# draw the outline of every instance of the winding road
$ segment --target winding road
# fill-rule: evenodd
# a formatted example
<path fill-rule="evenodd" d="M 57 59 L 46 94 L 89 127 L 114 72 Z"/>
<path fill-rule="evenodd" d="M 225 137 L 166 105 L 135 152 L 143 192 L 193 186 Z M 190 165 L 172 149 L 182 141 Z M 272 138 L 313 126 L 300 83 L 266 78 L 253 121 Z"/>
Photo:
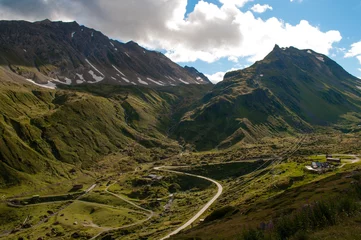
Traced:
<path fill-rule="evenodd" d="M 204 179 L 213 183 L 217 186 L 218 189 L 216 195 L 210 200 L 209 200 L 207 204 L 190 219 L 188 221 L 178 228 L 164 237 L 159 240 L 163 240 L 166 239 L 178 233 L 188 227 L 193 223 L 218 199 L 222 193 L 223 189 L 222 185 L 213 179 L 198 175 L 171 170 L 170 169 L 176 167 L 170 167 L 162 166 L 160 167 L 155 167 L 154 170 L 167 172 L 184 175 L 195 177 L 199 178 Z"/>

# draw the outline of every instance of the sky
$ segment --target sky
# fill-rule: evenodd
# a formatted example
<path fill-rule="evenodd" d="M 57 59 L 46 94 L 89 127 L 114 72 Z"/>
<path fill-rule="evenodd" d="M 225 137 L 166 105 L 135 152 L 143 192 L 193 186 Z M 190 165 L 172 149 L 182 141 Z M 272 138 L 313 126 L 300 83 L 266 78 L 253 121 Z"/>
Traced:
<path fill-rule="evenodd" d="M 281 47 L 293 46 L 302 49 L 310 49 L 328 56 L 337 62 L 349 72 L 357 77 L 361 78 L 361 32 L 359 25 L 361 21 L 361 0 L 199 0 L 0 0 L 0 20 L 22 20 L 33 21 L 42 20 L 47 18 L 54 21 L 76 21 L 80 24 L 99 30 L 111 38 L 124 42 L 132 40 L 138 43 L 147 49 L 160 51 L 172 60 L 183 66 L 193 66 L 205 74 L 215 83 L 221 81 L 226 72 L 235 69 L 242 69 L 265 57 L 273 48 L 276 43 Z"/>

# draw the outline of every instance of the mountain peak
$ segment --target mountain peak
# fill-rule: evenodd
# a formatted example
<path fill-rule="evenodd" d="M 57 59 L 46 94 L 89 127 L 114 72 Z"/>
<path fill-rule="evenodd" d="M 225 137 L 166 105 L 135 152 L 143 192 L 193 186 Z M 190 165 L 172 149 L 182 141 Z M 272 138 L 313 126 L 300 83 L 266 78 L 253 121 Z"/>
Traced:
<path fill-rule="evenodd" d="M 44 20 L 33 22 L 37 24 L 42 24 L 47 25 L 52 23 L 52 21 L 48 19 L 44 19 Z"/>
<path fill-rule="evenodd" d="M 50 80 L 62 84 L 74 84 L 99 83 L 122 85 L 157 86 L 174 86 L 182 84 L 210 84 L 208 78 L 197 71 L 189 71 L 160 54 L 147 50 L 132 40 L 125 44 L 111 40 L 106 36 L 95 30 L 84 26 L 80 27 L 77 22 L 64 22 L 60 21 L 54 22 L 46 19 L 35 23 L 20 21 L 0 21 L 0 36 L 5 36 L 5 40 L 0 43 L 0 56 L 5 59 L 11 65 L 27 65 L 28 71 L 13 71 L 24 77 L 34 79 L 41 75 L 41 83 Z M 44 64 L 51 66 L 52 72 L 44 68 L 40 69 L 32 59 L 40 59 L 44 59 Z M 5 29 L 15 29 L 18 34 L 12 34 Z M 25 39 L 17 37 L 21 34 L 28 37 Z M 5 53 L 4 49 L 9 49 Z"/>
<path fill-rule="evenodd" d="M 278 44 L 275 44 L 274 48 L 272 49 L 275 50 L 279 50 L 280 48 Z"/>

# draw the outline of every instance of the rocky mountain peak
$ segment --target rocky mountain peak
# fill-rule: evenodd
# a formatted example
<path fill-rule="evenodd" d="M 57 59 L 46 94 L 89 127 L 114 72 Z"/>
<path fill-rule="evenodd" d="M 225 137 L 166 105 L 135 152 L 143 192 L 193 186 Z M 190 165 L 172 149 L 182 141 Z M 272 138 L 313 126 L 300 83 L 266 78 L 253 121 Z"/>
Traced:
<path fill-rule="evenodd" d="M 124 44 L 115 40 L 111 40 L 100 32 L 80 25 L 76 22 L 52 22 L 47 19 L 39 22 L 33 23 L 22 21 L 0 21 L 0 33 L 2 37 L 0 41 L 0 64 L 6 66 L 14 72 L 26 78 L 41 84 L 47 83 L 58 84 L 83 84 L 88 83 L 92 84 L 101 83 L 124 85 L 153 86 L 173 86 L 181 84 L 208 84 L 209 80 L 202 74 L 198 72 L 190 72 L 172 61 L 159 52 L 150 51 L 140 46 L 134 40 Z"/>

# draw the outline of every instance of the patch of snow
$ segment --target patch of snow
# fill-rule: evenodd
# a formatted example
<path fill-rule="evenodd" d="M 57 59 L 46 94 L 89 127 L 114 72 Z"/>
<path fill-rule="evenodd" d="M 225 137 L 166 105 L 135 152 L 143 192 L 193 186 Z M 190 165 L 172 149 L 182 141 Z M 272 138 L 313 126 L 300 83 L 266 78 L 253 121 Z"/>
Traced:
<path fill-rule="evenodd" d="M 70 85 L 72 82 L 72 80 L 66 77 L 65 78 L 66 84 Z"/>
<path fill-rule="evenodd" d="M 101 75 L 104 77 L 104 74 L 100 72 L 97 68 L 88 61 L 88 59 L 85 59 L 88 64 Z"/>
<path fill-rule="evenodd" d="M 355 86 L 360 90 L 361 90 L 361 86 Z"/>
<path fill-rule="evenodd" d="M 81 79 L 79 80 L 85 81 L 85 80 L 82 74 L 80 74 L 76 73 L 76 75 Z"/>
<path fill-rule="evenodd" d="M 118 49 L 116 48 L 113 49 L 116 51 L 118 51 Z"/>
<path fill-rule="evenodd" d="M 72 81 L 70 79 L 66 78 L 65 79 L 66 82 L 61 81 L 57 79 L 52 79 L 53 82 L 55 82 L 66 85 L 71 85 Z"/>
<path fill-rule="evenodd" d="M 119 73 L 123 76 L 126 77 L 126 75 L 124 74 L 117 68 L 113 65 L 111 66 Z M 121 76 L 119 74 L 116 75 Z"/>
<path fill-rule="evenodd" d="M 72 32 L 71 37 L 73 38 L 76 32 Z"/>
<path fill-rule="evenodd" d="M 144 81 L 139 77 L 138 78 L 138 82 L 144 85 L 148 85 L 148 83 Z"/>
<path fill-rule="evenodd" d="M 203 81 L 204 81 L 201 77 L 197 77 L 196 80 Z"/>
<path fill-rule="evenodd" d="M 172 86 L 177 86 L 175 84 L 171 83 L 169 84 Z"/>
<path fill-rule="evenodd" d="M 130 82 L 127 78 L 123 77 L 121 77 L 125 82 L 129 83 Z"/>
<path fill-rule="evenodd" d="M 81 84 L 85 82 L 82 80 L 76 80 L 77 85 L 78 84 Z"/>
<path fill-rule="evenodd" d="M 92 32 L 91 35 L 91 37 L 94 37 L 94 32 Z"/>
<path fill-rule="evenodd" d="M 132 83 L 130 84 L 137 85 L 136 83 L 132 82 L 130 82 Z"/>
<path fill-rule="evenodd" d="M 126 51 L 125 53 L 130 59 L 131 57 L 130 56 Z"/>
<path fill-rule="evenodd" d="M 114 80 L 118 80 L 114 77 L 110 77 Z"/>
<path fill-rule="evenodd" d="M 143 51 L 144 54 L 147 54 L 145 53 L 147 52 Z"/>
<path fill-rule="evenodd" d="M 114 45 L 111 41 L 110 43 L 114 48 Z"/>
<path fill-rule="evenodd" d="M 92 70 L 89 70 L 89 74 L 91 74 L 93 78 L 95 81 L 96 82 L 89 82 L 92 83 L 96 83 L 101 81 L 104 80 L 104 76 L 100 76 L 102 77 L 96 75 Z"/>
<path fill-rule="evenodd" d="M 261 74 L 260 73 L 260 77 L 263 77 L 265 75 Z"/>
<path fill-rule="evenodd" d="M 30 79 L 26 79 L 27 81 L 32 83 L 33 84 L 44 88 L 51 89 L 56 89 L 56 84 L 53 83 L 49 81 L 48 82 L 47 84 L 41 84 L 37 83 Z"/>
<path fill-rule="evenodd" d="M 170 76 L 168 76 L 169 79 L 175 82 L 176 82 L 176 80 Z"/>
<path fill-rule="evenodd" d="M 313 53 L 309 50 L 307 50 L 307 53 L 311 54 Z"/>
<path fill-rule="evenodd" d="M 324 62 L 324 58 L 320 56 L 316 56 L 317 59 L 323 62 Z"/>
<path fill-rule="evenodd" d="M 184 79 L 179 78 L 179 82 L 180 81 L 183 83 L 188 85 L 189 83 L 189 82 L 182 80 Z"/>
<path fill-rule="evenodd" d="M 25 49 L 22 50 L 26 53 L 28 51 Z"/>
<path fill-rule="evenodd" d="M 148 80 L 158 85 L 163 86 L 163 84 L 159 82 L 147 77 L 147 81 Z"/>
<path fill-rule="evenodd" d="M 82 33 L 84 30 L 85 29 L 81 29 Z"/>

